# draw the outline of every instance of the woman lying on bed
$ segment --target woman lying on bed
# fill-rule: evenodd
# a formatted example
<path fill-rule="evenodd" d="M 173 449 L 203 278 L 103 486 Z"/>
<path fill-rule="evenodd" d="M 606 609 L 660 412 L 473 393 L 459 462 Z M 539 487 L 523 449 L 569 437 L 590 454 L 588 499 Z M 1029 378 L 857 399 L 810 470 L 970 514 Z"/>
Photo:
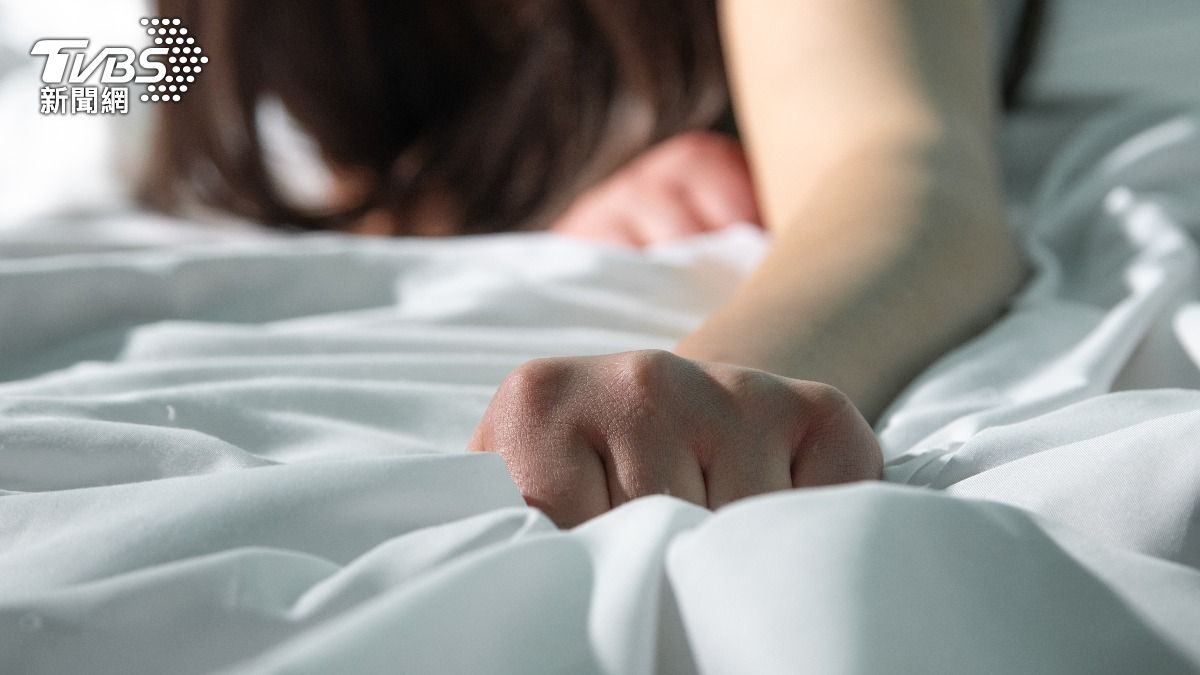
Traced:
<path fill-rule="evenodd" d="M 1022 278 L 1018 252 L 1004 222 L 992 143 L 993 111 L 983 1 L 893 0 L 527 0 L 162 1 L 161 15 L 180 16 L 204 45 L 211 61 L 184 103 L 161 107 L 160 136 L 144 194 L 162 208 L 205 205 L 281 226 L 393 235 L 457 234 L 540 228 L 631 246 L 643 246 L 753 219 L 774 234 L 771 252 L 731 299 L 673 351 L 534 360 L 505 380 L 470 443 L 470 449 L 501 453 L 525 498 L 564 525 L 575 524 L 639 495 L 665 492 L 710 507 L 771 490 L 875 478 L 881 473 L 880 449 L 868 424 L 908 380 L 939 355 L 976 332 L 999 312 Z M 316 142 L 338 185 L 321 208 L 302 208 L 285 200 L 269 175 L 254 123 L 257 102 L 275 96 Z M 741 142 L 710 130 L 730 126 L 732 108 Z"/>

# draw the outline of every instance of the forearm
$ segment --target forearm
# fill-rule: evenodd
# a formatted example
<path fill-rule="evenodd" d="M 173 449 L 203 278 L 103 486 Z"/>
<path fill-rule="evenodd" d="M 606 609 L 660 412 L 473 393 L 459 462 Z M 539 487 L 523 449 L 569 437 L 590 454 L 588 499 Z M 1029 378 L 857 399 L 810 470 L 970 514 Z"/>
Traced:
<path fill-rule="evenodd" d="M 999 311 L 1022 277 L 1018 251 L 1004 222 L 993 151 L 992 102 L 984 40 L 985 14 L 983 0 L 726 0 L 721 3 L 722 31 L 737 115 L 753 173 L 762 216 L 776 241 L 765 261 L 729 302 L 677 348 L 685 356 L 752 366 L 791 377 L 827 382 L 845 391 L 871 420 L 909 379 L 939 355 L 979 329 Z"/>
<path fill-rule="evenodd" d="M 997 314 L 1022 278 L 1019 251 L 1001 220 L 999 192 L 989 168 L 952 148 L 952 137 L 867 144 L 831 167 L 814 185 L 789 227 L 776 228 L 776 240 L 766 259 L 725 306 L 678 346 L 678 353 L 692 358 L 751 366 L 782 375 L 832 384 L 848 394 L 868 419 L 874 419 L 905 384 L 933 359 L 976 332 Z"/>

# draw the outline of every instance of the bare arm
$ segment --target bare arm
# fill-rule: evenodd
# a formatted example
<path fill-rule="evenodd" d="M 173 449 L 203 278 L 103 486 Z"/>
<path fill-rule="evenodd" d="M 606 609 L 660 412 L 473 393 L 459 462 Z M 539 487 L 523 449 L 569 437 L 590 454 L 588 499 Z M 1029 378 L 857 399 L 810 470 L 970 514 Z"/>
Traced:
<path fill-rule="evenodd" d="M 523 495 L 562 525 L 572 525 L 638 496 L 666 492 L 713 509 L 741 497 L 786 488 L 879 478 L 882 454 L 861 412 L 872 419 L 917 370 L 980 327 L 996 313 L 1020 280 L 1019 255 L 1003 223 L 990 143 L 991 110 L 982 46 L 982 0 L 725 0 L 724 28 L 736 102 L 763 218 L 777 239 L 766 259 L 733 298 L 676 349 L 684 358 L 653 352 L 531 362 L 516 370 L 500 388 L 469 446 L 501 454 Z"/>
<path fill-rule="evenodd" d="M 765 261 L 727 305 L 676 349 L 684 357 L 745 365 L 787 376 L 829 383 L 847 393 L 871 420 L 909 379 L 941 353 L 972 334 L 993 317 L 1021 280 L 1020 257 L 1002 218 L 1000 191 L 992 149 L 992 107 L 984 42 L 984 13 L 982 0 L 726 0 L 722 6 L 722 27 L 735 102 L 765 222 L 777 239 Z"/>

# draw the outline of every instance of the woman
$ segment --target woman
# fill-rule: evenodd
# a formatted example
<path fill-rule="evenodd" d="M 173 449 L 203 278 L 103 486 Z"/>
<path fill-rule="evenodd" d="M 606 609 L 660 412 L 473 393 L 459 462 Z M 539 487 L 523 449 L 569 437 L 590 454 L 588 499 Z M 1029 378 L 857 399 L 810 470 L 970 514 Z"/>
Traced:
<path fill-rule="evenodd" d="M 409 3 L 369 2 L 163 2 L 161 14 L 181 17 L 206 44 L 212 64 L 185 105 L 164 107 L 158 156 L 146 189 L 166 209 L 196 201 L 271 223 L 387 234 L 443 234 L 544 227 L 638 246 L 759 216 L 775 241 L 767 257 L 733 297 L 671 353 L 649 352 L 535 361 L 517 369 L 502 385 L 468 447 L 501 453 L 526 499 L 563 525 L 573 525 L 639 495 L 665 492 L 713 508 L 742 497 L 773 490 L 879 477 L 881 454 L 868 423 L 920 368 L 991 321 L 1017 287 L 1023 273 L 1018 251 L 1004 222 L 992 143 L 994 110 L 986 52 L 984 1 L 916 0 L 682 0 L 647 2 L 532 0 Z M 257 102 L 276 96 L 317 143 L 338 181 L 337 195 L 323 209 L 305 211 L 285 202 L 265 167 L 254 121 Z M 720 125 L 731 100 L 741 144 L 704 132 Z"/>

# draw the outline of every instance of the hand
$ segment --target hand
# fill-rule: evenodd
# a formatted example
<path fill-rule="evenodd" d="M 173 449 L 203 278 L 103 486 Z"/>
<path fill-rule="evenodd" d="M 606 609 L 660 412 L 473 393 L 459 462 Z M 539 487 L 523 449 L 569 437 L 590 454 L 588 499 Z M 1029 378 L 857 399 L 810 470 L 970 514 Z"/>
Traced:
<path fill-rule="evenodd" d="M 468 450 L 499 452 L 528 504 L 541 509 L 562 527 L 573 526 L 639 496 L 662 493 L 712 508 L 756 494 L 784 489 L 880 478 L 882 454 L 871 428 L 845 396 L 829 385 L 786 378 L 753 369 L 689 360 L 664 351 L 640 351 L 594 357 L 539 359 L 518 367 L 502 384 L 469 443 Z"/>
<path fill-rule="evenodd" d="M 760 222 L 748 167 L 740 145 L 732 139 L 715 133 L 695 132 L 674 137 L 651 148 L 627 166 L 579 197 L 550 229 L 554 232 L 586 239 L 639 247 L 720 229 L 737 222 Z"/>

